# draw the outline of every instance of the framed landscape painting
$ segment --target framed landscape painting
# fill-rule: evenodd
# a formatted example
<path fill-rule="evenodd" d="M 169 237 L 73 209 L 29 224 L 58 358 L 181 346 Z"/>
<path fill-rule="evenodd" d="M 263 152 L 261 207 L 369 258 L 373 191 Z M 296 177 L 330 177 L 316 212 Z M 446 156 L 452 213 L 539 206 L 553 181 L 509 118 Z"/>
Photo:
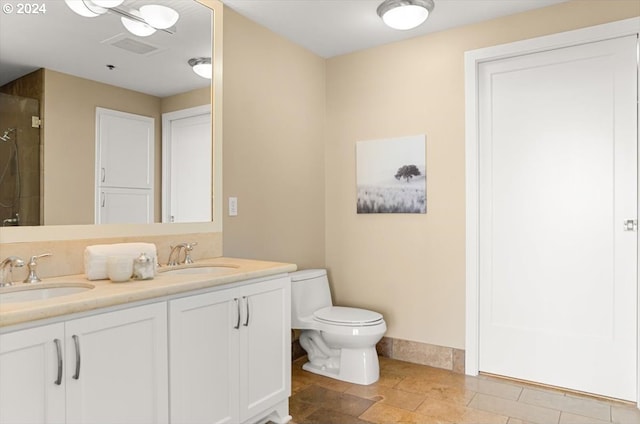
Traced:
<path fill-rule="evenodd" d="M 357 193 L 357 214 L 374 213 L 426 213 L 427 208 L 426 195 L 426 156 L 425 151 L 426 139 L 425 135 L 414 136 L 380 140 L 362 141 L 356 143 Z"/>

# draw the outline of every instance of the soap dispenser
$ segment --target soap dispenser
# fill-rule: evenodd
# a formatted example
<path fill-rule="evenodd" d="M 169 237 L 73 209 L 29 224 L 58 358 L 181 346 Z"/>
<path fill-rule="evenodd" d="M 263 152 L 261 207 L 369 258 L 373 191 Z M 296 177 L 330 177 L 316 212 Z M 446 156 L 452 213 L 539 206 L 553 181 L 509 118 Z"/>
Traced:
<path fill-rule="evenodd" d="M 144 280 L 153 279 L 155 274 L 155 267 L 154 260 L 148 256 L 143 252 L 134 260 L 133 269 L 133 278 L 136 280 Z"/>

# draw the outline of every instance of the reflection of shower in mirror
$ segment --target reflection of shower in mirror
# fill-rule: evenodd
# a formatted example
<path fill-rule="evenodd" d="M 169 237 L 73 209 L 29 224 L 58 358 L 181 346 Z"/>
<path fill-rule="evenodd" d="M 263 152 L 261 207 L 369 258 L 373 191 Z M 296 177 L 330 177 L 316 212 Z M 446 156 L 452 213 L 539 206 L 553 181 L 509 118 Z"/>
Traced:
<path fill-rule="evenodd" d="M 13 193 L 4 193 L 0 200 L 0 207 L 5 208 L 10 208 L 15 211 L 17 209 L 20 196 L 20 173 L 18 155 L 18 146 L 15 135 L 16 128 L 7 128 L 0 137 L 1 143 L 11 143 L 10 151 L 4 164 L 0 160 L 0 187 L 2 187 L 8 175 L 15 174 L 15 183 L 13 189 Z M 2 221 L 2 226 L 12 226 L 19 225 L 19 215 L 16 211 L 13 216 Z"/>

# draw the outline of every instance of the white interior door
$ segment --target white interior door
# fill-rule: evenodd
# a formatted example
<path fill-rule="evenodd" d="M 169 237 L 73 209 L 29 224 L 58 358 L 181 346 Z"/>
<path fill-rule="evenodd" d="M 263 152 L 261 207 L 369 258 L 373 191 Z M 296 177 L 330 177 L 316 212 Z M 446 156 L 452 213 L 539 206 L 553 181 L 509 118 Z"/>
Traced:
<path fill-rule="evenodd" d="M 637 220 L 637 77 L 636 36 L 621 38 L 482 63 L 479 68 L 479 123 L 479 370 L 628 400 L 636 401 L 637 277 L 637 231 L 625 231 L 624 220 Z"/>
<path fill-rule="evenodd" d="M 213 193 L 212 166 L 213 162 L 211 124 L 211 108 L 209 105 L 163 114 L 163 222 L 212 222 L 212 200 Z"/>

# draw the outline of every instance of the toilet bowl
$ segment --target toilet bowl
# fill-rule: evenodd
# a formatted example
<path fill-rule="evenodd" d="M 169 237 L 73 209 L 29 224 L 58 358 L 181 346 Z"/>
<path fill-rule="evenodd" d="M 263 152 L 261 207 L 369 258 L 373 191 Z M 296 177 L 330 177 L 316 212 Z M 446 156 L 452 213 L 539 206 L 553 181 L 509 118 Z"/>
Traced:
<path fill-rule="evenodd" d="M 375 345 L 386 333 L 386 324 L 382 315 L 376 312 L 363 309 L 337 306 L 333 306 L 326 271 L 322 269 L 301 270 L 290 274 L 292 281 L 291 291 L 292 307 L 292 328 L 302 330 L 300 337 L 300 344 L 307 353 L 309 361 L 303 365 L 303 369 L 318 374 L 344 381 L 365 385 L 373 383 L 379 379 L 379 364 Z"/>

